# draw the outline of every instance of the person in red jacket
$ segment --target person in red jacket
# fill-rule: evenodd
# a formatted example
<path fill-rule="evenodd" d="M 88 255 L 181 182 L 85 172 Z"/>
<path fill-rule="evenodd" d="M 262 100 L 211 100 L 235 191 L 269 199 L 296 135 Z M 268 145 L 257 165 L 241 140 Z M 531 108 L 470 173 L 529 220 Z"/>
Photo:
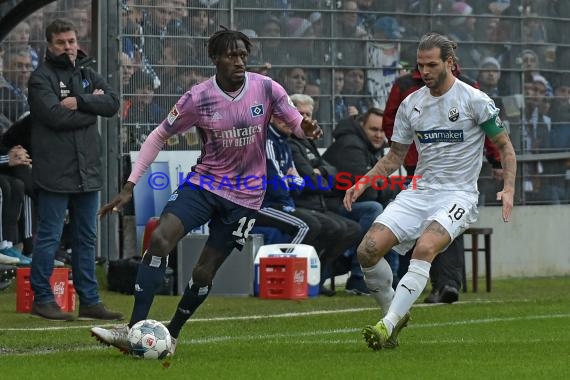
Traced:
<path fill-rule="evenodd" d="M 459 292 L 462 282 L 464 262 L 464 250 L 463 239 L 454 239 L 451 245 L 433 261 L 430 272 L 430 280 L 432 287 L 431 294 L 423 301 L 427 303 L 452 303 L 458 300 Z M 387 138 L 391 140 L 397 111 L 402 101 L 413 92 L 424 86 L 419 70 L 415 67 L 411 72 L 400 77 L 394 82 L 385 106 L 383 122 L 383 127 Z M 487 160 L 491 163 L 494 171 L 501 171 L 500 154 L 498 150 L 488 137 L 485 137 L 484 149 Z M 404 161 L 404 166 L 409 176 L 413 176 L 418 160 L 418 153 L 414 144 L 411 144 Z M 461 74 L 460 68 L 457 64 L 452 72 L 458 79 L 478 89 L 480 84 L 470 78 Z M 398 274 L 400 278 L 406 273 L 411 251 L 401 258 Z M 502 173 L 494 173 L 495 176 Z"/>

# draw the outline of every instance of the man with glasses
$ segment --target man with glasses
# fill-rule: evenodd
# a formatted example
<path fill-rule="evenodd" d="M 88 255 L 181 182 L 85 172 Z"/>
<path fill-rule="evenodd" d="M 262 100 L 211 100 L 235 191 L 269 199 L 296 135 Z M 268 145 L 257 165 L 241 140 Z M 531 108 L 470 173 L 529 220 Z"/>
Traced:
<path fill-rule="evenodd" d="M 13 48 L 5 52 L 3 60 L 4 65 L 3 74 L 5 80 L 0 82 L 0 111 L 8 122 L 12 123 L 17 120 L 29 110 L 27 99 L 27 85 L 32 69 L 32 56 L 29 48 L 22 47 Z M 2 126 L 6 128 L 10 125 Z"/>

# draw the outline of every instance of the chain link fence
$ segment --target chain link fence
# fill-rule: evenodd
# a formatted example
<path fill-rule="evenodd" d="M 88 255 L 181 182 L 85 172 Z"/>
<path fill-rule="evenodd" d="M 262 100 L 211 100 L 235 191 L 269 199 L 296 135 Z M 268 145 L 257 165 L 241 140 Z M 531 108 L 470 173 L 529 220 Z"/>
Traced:
<path fill-rule="evenodd" d="M 383 109 L 394 80 L 414 68 L 418 40 L 425 32 L 434 31 L 448 35 L 459 43 L 457 53 L 462 73 L 478 81 L 481 89 L 490 95 L 501 109 L 501 118 L 507 123 L 519 160 L 517 204 L 569 203 L 570 197 L 570 37 L 567 26 L 570 18 L 570 2 L 549 0 L 447 1 L 375 0 L 333 1 L 327 0 L 127 0 L 118 2 L 117 20 L 106 20 L 120 25 L 119 78 L 116 82 L 122 99 L 120 151 L 123 155 L 138 150 L 146 137 L 162 120 L 178 98 L 193 85 L 213 75 L 213 67 L 207 55 L 207 38 L 222 26 L 242 30 L 255 44 L 249 60 L 249 69 L 270 76 L 282 84 L 289 93 L 310 94 L 316 101 L 315 117 L 326 132 L 319 144 L 324 149 L 332 142 L 334 129 L 338 122 L 353 112 L 365 113 L 370 106 Z M 20 112 L 15 105 L 23 99 L 4 89 L 25 77 L 25 72 L 35 67 L 45 51 L 44 27 L 54 17 L 67 17 L 76 23 L 81 47 L 89 54 L 97 54 L 96 39 L 90 35 L 100 16 L 93 14 L 91 0 L 60 0 L 36 12 L 18 26 L 3 42 L 2 116 L 10 121 Z M 494 195 L 501 184 L 491 176 L 490 165 L 483 166 L 480 182 L 481 200 L 484 204 L 496 203 Z M 194 130 L 184 135 L 171 138 L 164 149 L 171 150 L 200 149 L 200 141 Z M 16 50 L 30 51 L 30 63 L 12 60 Z"/>

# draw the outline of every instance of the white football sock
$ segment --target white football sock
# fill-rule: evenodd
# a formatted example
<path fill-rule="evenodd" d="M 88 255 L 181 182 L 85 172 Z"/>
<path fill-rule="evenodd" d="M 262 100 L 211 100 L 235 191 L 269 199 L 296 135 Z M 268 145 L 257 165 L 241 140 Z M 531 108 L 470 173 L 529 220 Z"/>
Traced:
<path fill-rule="evenodd" d="M 424 289 L 429 278 L 429 274 L 431 263 L 422 260 L 412 259 L 409 265 L 408 271 L 399 282 L 395 292 L 394 298 L 386 315 L 383 319 L 390 333 L 401 318 L 409 311 Z"/>
<path fill-rule="evenodd" d="M 393 273 L 387 261 L 382 257 L 377 264 L 368 268 L 361 268 L 364 274 L 364 278 L 371 295 L 379 305 L 382 310 L 383 315 L 387 312 L 394 296 L 394 291 L 392 287 Z"/>

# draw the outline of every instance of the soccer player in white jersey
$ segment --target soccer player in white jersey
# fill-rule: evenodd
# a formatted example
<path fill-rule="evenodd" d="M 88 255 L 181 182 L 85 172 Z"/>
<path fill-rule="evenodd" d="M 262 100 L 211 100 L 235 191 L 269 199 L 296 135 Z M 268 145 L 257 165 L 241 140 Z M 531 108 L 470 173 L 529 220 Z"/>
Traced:
<path fill-rule="evenodd" d="M 516 159 L 513 147 L 498 117 L 498 110 L 492 100 L 484 93 L 456 79 L 452 72 L 456 60 L 455 51 L 457 44 L 441 34 L 429 33 L 421 38 L 417 52 L 417 64 L 425 85 L 407 97 L 402 103 L 397 113 L 390 151 L 358 182 L 345 193 L 344 204 L 348 210 L 376 176 L 388 176 L 401 166 L 410 144 L 414 142 L 419 153 L 419 161 L 415 175 L 421 177 L 414 186 L 402 191 L 376 220 L 363 239 L 357 253 L 369 289 L 385 316 L 375 325 L 365 327 L 362 332 L 368 346 L 374 350 L 397 347 L 397 335 L 408 322 L 410 308 L 425 288 L 432 260 L 477 219 L 477 179 L 481 168 L 484 135 L 489 136 L 499 149 L 503 167 L 504 189 L 497 193 L 497 200 L 502 200 L 502 217 L 504 222 L 510 221 L 513 204 L 516 167 Z M 394 293 L 391 287 L 392 271 L 383 256 L 392 248 L 403 254 L 415 244 L 408 271 L 399 282 Z"/>
<path fill-rule="evenodd" d="M 98 340 L 129 353 L 127 334 L 132 325 L 147 318 L 156 291 L 163 281 L 168 255 L 180 239 L 194 229 L 209 222 L 210 234 L 189 282 L 168 327 L 174 343 L 171 355 L 183 325 L 208 296 L 215 273 L 234 248 L 241 249 L 255 221 L 256 211 L 260 208 L 265 190 L 263 179 L 266 173 L 266 145 L 268 125 L 272 114 L 284 121 L 296 136 L 318 138 L 323 133 L 315 121 L 302 117 L 281 85 L 268 77 L 246 71 L 247 60 L 251 47 L 250 39 L 241 32 L 224 29 L 213 34 L 208 41 L 208 53 L 216 68 L 215 76 L 193 87 L 179 99 L 166 118 L 146 139 L 130 176 L 119 195 L 98 212 L 103 216 L 112 211 L 117 211 L 131 199 L 134 186 L 156 157 L 169 137 L 194 127 L 198 129 L 203 145 L 201 156 L 183 184 L 172 194 L 163 211 L 158 226 L 151 235 L 150 244 L 139 266 L 134 291 L 135 301 L 129 324 L 111 329 L 95 327 L 90 330 Z"/>

